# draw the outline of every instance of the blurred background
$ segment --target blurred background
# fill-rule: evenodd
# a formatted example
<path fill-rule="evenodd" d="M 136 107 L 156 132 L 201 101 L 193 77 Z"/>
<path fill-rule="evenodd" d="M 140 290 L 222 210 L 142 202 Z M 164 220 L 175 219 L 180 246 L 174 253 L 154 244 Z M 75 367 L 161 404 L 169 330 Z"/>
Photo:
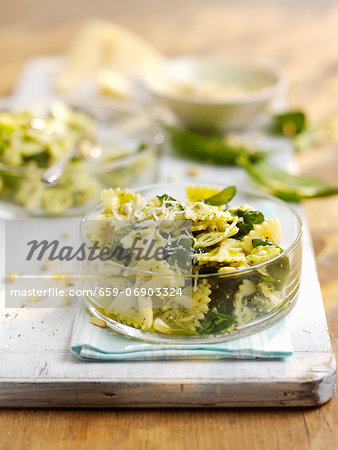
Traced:
<path fill-rule="evenodd" d="M 61 54 L 65 51 L 82 24 L 91 18 L 103 18 L 132 29 L 168 56 L 195 53 L 205 55 L 219 55 L 226 58 L 274 58 L 284 68 L 290 80 L 290 88 L 287 94 L 288 104 L 292 107 L 304 109 L 311 120 L 319 120 L 337 112 L 338 82 L 338 41 L 337 37 L 338 5 L 334 0 L 311 1 L 301 0 L 296 2 L 290 0 L 268 1 L 187 0 L 183 2 L 179 0 L 123 0 L 81 0 L 69 1 L 35 0 L 28 2 L 22 0 L 0 1 L 0 96 L 8 95 L 14 86 L 27 58 L 40 55 Z M 337 178 L 336 150 L 330 146 L 321 151 L 307 153 L 300 158 L 303 169 L 321 176 L 333 184 Z M 333 214 L 335 199 L 330 198 L 323 200 L 328 214 Z M 325 217 L 323 225 L 333 222 Z"/>
<path fill-rule="evenodd" d="M 338 18 L 338 5 L 334 0 L 314 1 L 261 1 L 187 0 L 183 2 L 179 0 L 123 0 L 81 0 L 69 1 L 35 0 L 28 2 L 22 0 L 0 1 L 0 95 L 8 94 L 26 58 L 34 55 L 63 53 L 74 34 L 83 22 L 94 17 L 107 19 L 134 30 L 167 55 L 192 53 L 221 55 L 227 57 L 274 58 L 284 66 L 291 80 L 291 87 L 288 98 L 291 105 L 306 105 L 312 115 L 316 117 L 336 107 L 336 96 L 338 92 L 338 42 L 336 38 Z"/>

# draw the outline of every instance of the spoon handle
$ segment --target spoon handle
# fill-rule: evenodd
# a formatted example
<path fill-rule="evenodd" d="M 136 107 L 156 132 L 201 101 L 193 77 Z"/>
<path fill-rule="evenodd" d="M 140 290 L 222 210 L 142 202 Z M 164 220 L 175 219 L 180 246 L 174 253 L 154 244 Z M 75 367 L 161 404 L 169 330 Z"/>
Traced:
<path fill-rule="evenodd" d="M 70 159 L 75 155 L 77 148 L 77 144 L 72 149 L 67 152 L 57 161 L 44 172 L 41 178 L 42 183 L 47 186 L 53 186 L 57 184 L 64 171 L 65 168 Z"/>

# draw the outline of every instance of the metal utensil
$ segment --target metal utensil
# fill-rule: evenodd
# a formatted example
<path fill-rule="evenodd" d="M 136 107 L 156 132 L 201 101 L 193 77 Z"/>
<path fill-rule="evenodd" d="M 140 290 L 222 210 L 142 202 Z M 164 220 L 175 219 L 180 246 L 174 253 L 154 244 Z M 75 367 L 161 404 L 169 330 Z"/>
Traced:
<path fill-rule="evenodd" d="M 59 181 L 68 163 L 73 157 L 78 156 L 84 159 L 94 158 L 98 158 L 101 154 L 101 149 L 93 144 L 93 142 L 88 139 L 80 139 L 75 145 L 72 149 L 67 152 L 51 166 L 44 172 L 41 178 L 42 183 L 47 186 L 52 186 L 56 185 Z"/>

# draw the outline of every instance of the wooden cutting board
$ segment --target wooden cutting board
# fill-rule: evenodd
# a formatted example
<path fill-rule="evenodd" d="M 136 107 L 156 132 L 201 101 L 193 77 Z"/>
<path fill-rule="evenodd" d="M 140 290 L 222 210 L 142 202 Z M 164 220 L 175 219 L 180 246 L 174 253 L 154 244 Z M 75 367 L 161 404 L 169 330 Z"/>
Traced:
<path fill-rule="evenodd" d="M 45 309 L 5 309 L 2 305 L 0 319 L 0 406 L 71 407 L 147 406 L 152 407 L 193 406 L 309 406 L 323 404 L 334 395 L 336 364 L 331 348 L 311 242 L 307 228 L 305 224 L 302 284 L 298 303 L 288 317 L 295 352 L 292 356 L 283 360 L 170 361 L 124 362 L 101 363 L 80 361 L 70 353 L 69 348 L 73 322 L 76 310 L 71 308 Z M 51 68 L 48 62 L 40 59 L 32 64 L 22 79 L 15 100 L 18 105 L 22 101 L 29 101 L 30 95 L 36 95 L 30 81 L 35 80 L 34 87 L 41 86 L 48 92 L 47 73 Z M 226 179 L 228 184 L 241 184 L 244 180 L 241 170 L 229 170 L 210 166 L 203 169 L 197 181 Z M 160 178 L 165 182 L 173 172 L 181 180 L 185 180 L 190 163 L 168 156 L 161 164 Z M 287 164 L 287 150 L 275 155 L 277 160 L 282 157 Z M 36 70 L 45 83 L 38 83 Z"/>
<path fill-rule="evenodd" d="M 332 397 L 335 387 L 335 359 L 331 349 L 316 271 L 308 232 L 305 236 L 303 278 L 300 297 L 297 304 L 289 316 L 289 322 L 295 354 L 283 360 L 175 361 L 121 362 L 108 363 L 80 361 L 70 353 L 69 348 L 75 309 L 27 309 L 3 310 L 0 319 L 0 406 L 31 406 L 37 407 L 60 406 L 78 407 L 137 406 L 161 407 L 178 406 L 308 406 L 323 404 Z"/>

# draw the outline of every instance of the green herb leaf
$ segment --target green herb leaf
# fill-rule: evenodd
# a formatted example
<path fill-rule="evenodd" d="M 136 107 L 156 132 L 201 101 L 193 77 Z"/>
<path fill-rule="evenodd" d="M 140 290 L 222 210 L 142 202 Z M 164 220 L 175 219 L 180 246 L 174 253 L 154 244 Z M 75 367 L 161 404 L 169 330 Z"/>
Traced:
<path fill-rule="evenodd" d="M 260 281 L 263 282 L 268 283 L 272 283 L 276 281 L 273 277 L 267 275 L 261 274 L 260 275 Z"/>
<path fill-rule="evenodd" d="M 338 194 L 338 187 L 331 187 L 326 183 L 313 177 L 306 175 L 292 175 L 285 171 L 277 168 L 266 161 L 262 161 L 253 164 L 248 162 L 243 164 L 249 175 L 266 191 L 286 201 L 297 202 L 303 199 L 326 196 Z"/>
<path fill-rule="evenodd" d="M 148 148 L 149 146 L 147 142 L 141 142 L 138 147 L 137 151 L 142 151 Z"/>
<path fill-rule="evenodd" d="M 232 316 L 227 315 L 219 313 L 215 311 L 209 311 L 206 317 L 198 330 L 198 334 L 204 335 L 205 334 L 215 334 L 225 332 L 229 327 L 233 325 L 235 320 Z"/>
<path fill-rule="evenodd" d="M 220 192 L 204 200 L 205 203 L 214 206 L 219 206 L 228 204 L 236 194 L 237 191 L 235 186 L 231 186 L 224 189 Z"/>
<path fill-rule="evenodd" d="M 239 230 L 233 237 L 239 239 L 246 235 L 253 229 L 255 224 L 261 224 L 265 219 L 263 213 L 259 211 L 253 210 L 244 210 L 238 209 L 233 211 L 237 216 L 242 218 L 242 222 L 240 221 L 237 222 L 236 225 Z"/>
<path fill-rule="evenodd" d="M 167 125 L 163 125 L 169 135 L 173 147 L 182 154 L 190 158 L 204 161 L 208 160 L 216 164 L 225 165 L 238 165 L 238 157 L 244 157 L 251 161 L 258 161 L 265 158 L 267 154 L 266 152 L 250 150 L 242 146 L 236 146 L 226 143 L 223 136 L 218 135 L 202 134 L 193 131 Z"/>
<path fill-rule="evenodd" d="M 159 199 L 161 207 L 163 205 L 164 201 L 168 201 L 168 200 L 172 202 L 172 201 L 176 201 L 175 199 L 167 194 L 163 194 L 162 196 L 157 196 L 158 200 Z M 166 204 L 165 206 L 167 206 Z"/>
<path fill-rule="evenodd" d="M 277 288 L 280 289 L 284 286 L 285 282 L 290 271 L 290 264 L 289 260 L 287 256 L 284 257 L 279 259 L 268 265 L 266 268 L 267 273 L 272 277 Z"/>
<path fill-rule="evenodd" d="M 253 151 L 241 146 L 234 146 L 230 145 L 219 135 L 206 135 L 176 127 L 164 125 L 171 139 L 171 143 L 179 152 L 188 157 L 205 161 L 208 160 L 217 164 L 226 165 L 235 165 L 242 166 L 263 190 L 286 201 L 297 202 L 303 199 L 327 196 L 338 194 L 338 187 L 331 187 L 326 183 L 313 177 L 305 175 L 292 175 L 287 172 L 276 167 L 266 161 L 267 152 Z M 302 112 L 289 113 L 281 114 L 275 117 L 275 131 L 284 134 L 286 123 L 292 123 L 297 137 L 306 130 L 306 118 Z"/>
<path fill-rule="evenodd" d="M 20 176 L 11 174 L 10 173 L 2 172 L 1 175 L 2 178 L 5 185 L 5 186 L 9 186 L 11 189 L 15 190 L 19 188 L 21 184 L 21 181 Z"/>
<path fill-rule="evenodd" d="M 275 244 L 267 240 L 263 239 L 258 239 L 258 238 L 256 239 L 252 239 L 252 244 L 254 249 L 255 248 L 259 246 L 275 246 Z"/>
<path fill-rule="evenodd" d="M 30 161 L 34 161 L 37 163 L 38 167 L 44 168 L 47 167 L 49 162 L 50 158 L 49 154 L 45 151 L 42 152 L 38 153 L 37 153 L 23 158 L 25 163 L 29 162 Z"/>
<path fill-rule="evenodd" d="M 157 196 L 158 200 L 159 199 L 161 207 L 164 203 L 165 207 L 167 207 L 171 206 L 171 202 L 177 202 L 177 200 L 167 194 L 163 194 L 162 196 Z M 180 204 L 179 206 L 180 208 L 178 209 L 183 210 L 183 208 Z"/>
<path fill-rule="evenodd" d="M 300 111 L 292 111 L 276 115 L 273 117 L 273 121 L 272 130 L 274 133 L 286 136 L 294 136 L 301 133 L 306 130 L 307 126 L 306 118 L 304 113 Z"/>
<path fill-rule="evenodd" d="M 127 236 L 135 230 L 135 224 L 131 224 L 119 230 L 115 235 L 112 242 L 111 247 L 109 258 L 110 259 L 119 263 L 123 263 L 128 265 L 132 256 L 128 254 L 128 249 L 125 249 L 121 243 L 121 240 Z"/>
<path fill-rule="evenodd" d="M 172 243 L 166 247 L 166 252 L 164 257 L 168 262 L 169 264 L 174 266 L 177 265 L 184 269 L 191 268 L 193 253 L 193 248 L 194 240 L 192 237 L 188 237 L 184 238 L 180 237 L 176 241 L 172 241 Z"/>
<path fill-rule="evenodd" d="M 15 131 L 15 126 L 14 128 L 13 124 L 5 123 L 0 123 L 0 135 L 9 135 L 14 133 Z"/>
<path fill-rule="evenodd" d="M 258 313 L 263 313 L 265 309 L 266 297 L 260 292 L 256 292 L 244 297 L 242 303 L 243 301 L 243 305 L 245 305 L 251 308 Z"/>

